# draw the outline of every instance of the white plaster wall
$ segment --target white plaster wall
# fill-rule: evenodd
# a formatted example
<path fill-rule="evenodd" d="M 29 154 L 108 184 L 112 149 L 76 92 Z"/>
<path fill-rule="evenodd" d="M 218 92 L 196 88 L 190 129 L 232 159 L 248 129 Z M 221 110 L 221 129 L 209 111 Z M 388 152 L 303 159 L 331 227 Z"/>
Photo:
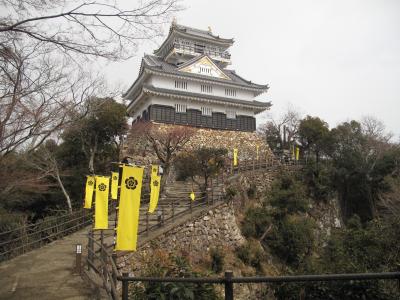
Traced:
<path fill-rule="evenodd" d="M 196 101 L 196 102 L 189 100 L 178 99 L 162 97 L 153 96 L 148 99 L 150 105 L 158 104 L 161 105 L 165 105 L 175 107 L 175 104 L 186 104 L 188 109 L 196 109 L 201 110 L 201 107 L 211 107 L 213 112 L 219 112 L 226 113 L 227 110 L 235 110 L 237 115 L 241 115 L 254 116 L 253 110 L 248 110 L 228 105 L 223 105 L 212 103 Z"/>
<path fill-rule="evenodd" d="M 231 87 L 236 90 L 236 97 L 230 96 L 225 96 L 225 87 L 220 85 L 215 84 L 211 84 L 213 87 L 213 91 L 211 95 L 228 98 L 235 99 L 253 101 L 254 99 L 254 94 L 252 91 L 248 91 L 235 88 Z M 147 82 L 155 87 L 168 89 L 175 90 L 175 79 L 156 75 L 152 75 Z M 195 82 L 190 80 L 186 80 L 188 84 L 188 89 L 184 91 L 202 94 L 201 89 L 201 84 L 203 83 Z"/>

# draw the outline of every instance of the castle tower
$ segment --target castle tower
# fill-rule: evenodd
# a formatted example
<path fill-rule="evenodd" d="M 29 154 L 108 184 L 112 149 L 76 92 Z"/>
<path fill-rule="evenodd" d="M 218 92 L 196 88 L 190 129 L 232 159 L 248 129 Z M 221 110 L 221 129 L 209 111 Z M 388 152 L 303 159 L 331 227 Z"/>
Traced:
<path fill-rule="evenodd" d="M 227 68 L 231 63 L 231 57 L 229 50 L 235 40 L 222 38 L 213 34 L 210 27 L 206 31 L 179 25 L 174 20 L 166 39 L 158 49 L 154 51 L 154 55 L 145 55 L 142 60 L 139 75 L 136 80 L 124 95 L 124 98 L 131 101 L 127 109 L 129 116 L 133 118 L 135 122 L 142 120 L 160 123 L 186 125 L 195 127 L 252 132 L 256 129 L 255 115 L 269 108 L 272 103 L 255 101 L 254 98 L 268 90 L 268 85 L 255 84 L 241 77 L 233 70 Z"/>

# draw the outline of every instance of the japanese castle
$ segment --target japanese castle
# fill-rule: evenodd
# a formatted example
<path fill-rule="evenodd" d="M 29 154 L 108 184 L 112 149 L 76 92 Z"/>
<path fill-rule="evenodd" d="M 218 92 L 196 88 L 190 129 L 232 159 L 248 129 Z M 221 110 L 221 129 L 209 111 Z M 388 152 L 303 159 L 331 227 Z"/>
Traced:
<path fill-rule="evenodd" d="M 233 70 L 227 68 L 231 63 L 231 56 L 228 49 L 235 43 L 233 39 L 222 38 L 213 34 L 211 30 L 202 30 L 180 25 L 173 21 L 167 38 L 153 55 L 145 55 L 142 60 L 138 78 L 122 97 L 131 101 L 127 109 L 128 115 L 134 119 L 134 123 L 141 120 L 159 123 L 175 124 L 224 130 L 255 131 L 256 127 L 255 115 L 269 108 L 272 103 L 255 101 L 254 98 L 268 90 L 268 85 L 255 84 L 241 77 Z"/>

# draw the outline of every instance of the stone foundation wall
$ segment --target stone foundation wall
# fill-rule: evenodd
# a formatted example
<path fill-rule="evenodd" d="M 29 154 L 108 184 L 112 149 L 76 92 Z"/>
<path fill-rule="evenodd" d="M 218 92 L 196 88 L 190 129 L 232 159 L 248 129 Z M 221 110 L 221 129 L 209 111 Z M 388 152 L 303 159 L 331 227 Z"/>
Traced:
<path fill-rule="evenodd" d="M 211 248 L 220 246 L 232 251 L 238 246 L 242 244 L 245 240 L 241 234 L 235 218 L 233 207 L 224 204 L 214 209 L 204 213 L 198 217 L 189 221 L 166 232 L 159 237 L 152 240 L 142 245 L 138 251 L 134 253 L 130 259 L 131 265 L 120 266 L 128 270 L 134 274 L 139 274 L 143 267 L 143 257 L 151 255 L 154 250 L 158 249 L 162 249 L 171 254 L 176 254 L 182 252 L 190 253 L 191 257 L 203 257 L 209 252 Z"/>
<path fill-rule="evenodd" d="M 245 238 L 242 236 L 236 220 L 233 207 L 227 204 L 223 204 L 213 209 L 203 213 L 202 215 L 176 227 L 158 237 L 144 244 L 135 252 L 129 255 L 119 267 L 126 271 L 130 272 L 130 276 L 141 276 L 141 271 L 145 269 L 146 260 L 153 256 L 156 250 L 162 249 L 170 255 L 177 255 L 184 253 L 190 256 L 190 262 L 193 268 L 198 270 L 198 266 L 210 259 L 210 251 L 212 248 L 221 247 L 226 255 L 224 266 L 224 270 L 234 270 L 234 276 L 242 276 L 241 271 L 237 269 L 237 260 L 231 258 L 235 256 L 234 252 L 236 248 L 245 242 Z M 249 284 L 235 284 L 234 289 L 235 299 L 241 300 L 254 299 L 261 299 L 258 295 L 261 286 Z M 214 285 L 218 294 L 223 298 L 224 292 L 223 286 L 219 285 Z M 206 271 L 210 271 L 210 266 L 208 266 Z M 213 276 L 223 276 L 222 272 L 221 274 Z"/>
<path fill-rule="evenodd" d="M 260 159 L 266 159 L 272 157 L 272 153 L 265 141 L 255 132 L 247 132 L 237 131 L 221 130 L 201 128 L 192 128 L 195 133 L 184 149 L 189 150 L 205 147 L 220 147 L 228 149 L 229 157 L 233 157 L 233 149 L 237 147 L 239 161 L 245 159 L 252 159 L 257 157 L 257 144 L 259 148 L 258 154 Z M 140 163 L 157 163 L 157 159 L 148 145 L 144 145 L 143 141 L 138 140 L 129 135 L 126 141 L 124 144 L 121 156 L 131 156 Z M 156 124 L 159 128 L 159 130 L 164 130 L 176 125 Z"/>

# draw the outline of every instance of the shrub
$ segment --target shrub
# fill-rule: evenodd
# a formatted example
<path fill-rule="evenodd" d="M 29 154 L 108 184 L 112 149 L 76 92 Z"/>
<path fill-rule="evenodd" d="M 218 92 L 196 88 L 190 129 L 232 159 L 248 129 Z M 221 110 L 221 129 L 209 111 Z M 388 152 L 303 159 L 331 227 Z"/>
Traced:
<path fill-rule="evenodd" d="M 224 261 L 225 255 L 224 251 L 221 247 L 217 247 L 215 248 L 211 248 L 210 252 L 211 260 L 211 269 L 216 273 L 218 273 L 222 271 L 224 267 Z"/>
<path fill-rule="evenodd" d="M 283 173 L 281 176 L 273 181 L 268 197 L 270 204 L 275 207 L 279 209 L 279 213 L 282 215 L 295 213 L 302 212 L 307 212 L 309 205 L 309 201 L 306 194 L 306 190 L 304 184 L 300 181 L 295 178 L 292 174 L 288 173 Z"/>
<path fill-rule="evenodd" d="M 303 180 L 307 188 L 307 194 L 314 200 L 318 202 L 327 202 L 332 196 L 334 192 L 332 180 L 332 170 L 330 166 L 326 164 L 317 164 L 311 161 L 302 169 Z"/>
<path fill-rule="evenodd" d="M 370 281 L 348 281 L 326 282 L 304 283 L 288 283 L 275 286 L 274 290 L 274 294 L 277 300 L 295 300 L 299 299 L 316 300 L 324 299 L 339 300 L 396 300 L 400 296 L 398 292 L 387 292 L 380 281 Z"/>
<path fill-rule="evenodd" d="M 257 192 L 256 186 L 253 182 L 247 190 L 247 196 L 250 198 L 254 198 L 256 195 L 256 190 Z"/>
<path fill-rule="evenodd" d="M 182 299 L 195 300 L 209 300 L 218 299 L 218 296 L 211 284 L 200 284 L 202 285 L 187 283 L 165 283 L 149 282 L 141 285 L 137 284 L 133 285 L 130 291 L 130 299 L 149 299 L 153 300 L 163 299 L 178 300 Z M 141 276 L 148 277 L 198 277 L 203 275 L 193 271 L 185 257 L 177 255 L 178 256 L 172 256 L 162 250 L 157 250 L 144 262 L 145 269 L 141 272 Z"/>
<path fill-rule="evenodd" d="M 246 210 L 244 219 L 242 223 L 241 230 L 242 228 L 242 234 L 246 237 L 252 237 L 257 238 L 261 237 L 265 230 L 270 225 L 272 220 L 271 216 L 269 212 L 266 208 L 262 207 L 253 207 L 255 208 L 250 208 Z"/>
<path fill-rule="evenodd" d="M 227 201 L 231 201 L 236 196 L 238 192 L 236 188 L 232 186 L 230 186 L 226 188 L 225 195 Z"/>
<path fill-rule="evenodd" d="M 333 232 L 319 259 L 314 259 L 306 268 L 305 273 L 311 274 L 344 273 L 354 273 L 377 272 L 397 271 L 400 264 L 400 246 L 398 242 L 398 236 L 400 236 L 400 219 L 372 221 L 363 226 L 359 217 L 354 217 L 348 220 L 347 228 L 338 229 Z M 304 299 L 328 299 L 339 300 L 362 299 L 391 300 L 400 299 L 400 292 L 396 281 L 370 280 L 372 281 L 344 281 L 316 283 L 283 284 L 275 286 L 275 296 L 279 299 L 298 299 L 302 293 Z M 304 273 L 303 269 L 296 272 Z"/>
<path fill-rule="evenodd" d="M 261 262 L 263 261 L 264 257 L 264 251 L 257 240 L 251 240 L 246 242 L 242 245 L 238 247 L 237 247 L 235 251 L 238 258 L 243 261 L 246 265 L 249 265 L 255 268 L 260 271 L 261 269 Z"/>
<path fill-rule="evenodd" d="M 391 271 L 397 271 L 396 266 L 400 266 L 400 246 L 397 239 L 400 235 L 400 219 L 394 219 L 382 221 L 371 221 L 364 226 L 361 225 L 361 221 L 359 217 L 354 217 L 348 220 L 347 228 L 334 231 L 328 242 L 328 244 L 323 251 L 320 263 L 322 269 L 331 272 L 368 272 Z"/>
<path fill-rule="evenodd" d="M 274 254 L 291 266 L 298 267 L 311 252 L 314 242 L 314 236 L 313 231 L 315 226 L 312 220 L 305 217 L 295 216 L 287 216 L 280 221 L 270 234 L 264 240 Z"/>

